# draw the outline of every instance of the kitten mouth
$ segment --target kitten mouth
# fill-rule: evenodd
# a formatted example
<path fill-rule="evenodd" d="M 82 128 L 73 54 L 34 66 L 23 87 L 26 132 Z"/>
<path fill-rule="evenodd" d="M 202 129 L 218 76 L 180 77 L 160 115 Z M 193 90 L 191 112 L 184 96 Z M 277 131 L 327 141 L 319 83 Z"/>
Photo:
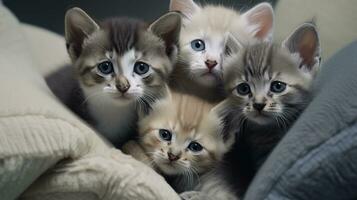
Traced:
<path fill-rule="evenodd" d="M 264 111 L 260 111 L 262 112 L 255 112 L 253 115 L 254 118 L 259 118 L 266 119 L 271 118 L 271 115 L 268 113 Z"/>
<path fill-rule="evenodd" d="M 134 100 L 136 97 L 133 95 L 125 93 L 124 94 L 120 93 L 120 94 L 113 95 L 113 98 L 117 100 L 125 100 L 127 101 Z"/>
<path fill-rule="evenodd" d="M 164 162 L 156 163 L 156 164 L 160 170 L 166 174 L 172 174 L 170 175 L 178 174 L 179 172 L 179 171 L 176 166 L 175 162 L 166 161 L 162 161 Z"/>
<path fill-rule="evenodd" d="M 253 121 L 259 124 L 265 124 L 271 122 L 273 119 L 270 113 L 263 111 L 261 112 L 255 112 L 249 113 L 247 117 L 252 121 Z"/>
<path fill-rule="evenodd" d="M 219 73 L 215 71 L 209 71 L 202 73 L 200 76 L 204 78 L 208 78 L 218 80 L 222 79 L 221 78 L 221 77 L 220 73 Z"/>

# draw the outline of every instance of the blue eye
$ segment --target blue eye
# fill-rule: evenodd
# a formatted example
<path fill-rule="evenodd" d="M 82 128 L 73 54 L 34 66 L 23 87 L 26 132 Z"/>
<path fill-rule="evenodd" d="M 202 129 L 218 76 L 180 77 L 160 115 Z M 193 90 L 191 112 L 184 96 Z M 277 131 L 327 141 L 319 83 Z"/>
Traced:
<path fill-rule="evenodd" d="M 165 129 L 160 129 L 159 132 L 160 138 L 166 141 L 171 141 L 172 137 L 172 136 L 171 132 Z"/>
<path fill-rule="evenodd" d="M 136 62 L 134 65 L 134 72 L 139 75 L 143 75 L 147 73 L 149 71 L 150 67 L 149 65 L 143 62 Z"/>
<path fill-rule="evenodd" d="M 108 75 L 114 72 L 113 64 L 109 61 L 105 61 L 103 62 L 99 64 L 98 64 L 97 68 L 102 74 L 107 75 Z"/>
<path fill-rule="evenodd" d="M 244 95 L 242 96 L 247 95 L 251 93 L 251 91 L 250 87 L 248 83 L 242 83 L 238 85 L 236 89 L 238 94 L 242 95 Z"/>
<path fill-rule="evenodd" d="M 283 92 L 286 88 L 286 83 L 278 81 L 274 81 L 271 83 L 270 90 L 275 93 L 279 93 Z"/>
<path fill-rule="evenodd" d="M 188 149 L 189 149 L 193 152 L 197 152 L 202 151 L 203 148 L 199 143 L 195 142 L 191 142 L 188 147 Z"/>
<path fill-rule="evenodd" d="M 205 44 L 203 40 L 197 39 L 195 41 L 194 39 L 191 43 L 191 46 L 193 50 L 197 51 L 201 51 L 205 50 Z"/>

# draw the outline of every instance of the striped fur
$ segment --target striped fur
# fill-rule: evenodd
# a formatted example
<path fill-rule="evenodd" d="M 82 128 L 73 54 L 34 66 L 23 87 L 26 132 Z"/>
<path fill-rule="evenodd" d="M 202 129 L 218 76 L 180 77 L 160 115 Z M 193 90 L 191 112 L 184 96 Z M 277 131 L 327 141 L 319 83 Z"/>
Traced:
<path fill-rule="evenodd" d="M 227 99 L 220 104 L 220 116 L 225 118 L 224 134 L 237 134 L 237 140 L 232 151 L 228 153 L 225 160 L 229 163 L 223 170 L 226 174 L 227 180 L 234 182 L 236 188 L 240 189 L 236 192 L 243 192 L 259 168 L 271 151 L 293 124 L 311 100 L 312 83 L 319 67 L 319 50 L 320 50 L 316 28 L 312 24 L 305 25 L 297 29 L 297 32 L 307 34 L 301 34 L 297 38 L 292 33 L 293 38 L 288 38 L 286 43 L 281 46 L 269 43 L 260 43 L 244 47 L 233 53 L 226 59 L 224 75 L 225 83 L 225 88 L 229 95 Z M 286 84 L 286 89 L 279 92 L 272 90 L 272 84 L 276 81 Z M 240 84 L 248 84 L 250 89 L 250 93 L 243 93 L 238 91 Z M 255 104 L 263 104 L 263 108 L 258 108 Z M 299 48 L 290 48 L 293 46 Z"/>

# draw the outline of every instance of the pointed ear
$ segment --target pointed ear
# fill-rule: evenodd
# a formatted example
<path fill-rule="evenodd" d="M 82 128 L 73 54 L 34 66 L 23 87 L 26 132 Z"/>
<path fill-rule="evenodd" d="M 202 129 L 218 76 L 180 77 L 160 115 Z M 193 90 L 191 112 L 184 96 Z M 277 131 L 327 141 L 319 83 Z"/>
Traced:
<path fill-rule="evenodd" d="M 158 105 L 162 104 L 162 102 L 167 101 L 171 102 L 172 100 L 172 95 L 171 91 L 166 83 L 164 83 L 163 86 L 162 90 L 157 94 L 156 93 L 155 98 L 150 97 L 146 98 L 145 95 L 143 98 L 147 100 L 140 101 L 137 111 L 137 113 L 139 121 L 141 120 L 152 112 L 154 108 Z"/>
<path fill-rule="evenodd" d="M 305 23 L 299 27 L 283 42 L 282 46 L 288 49 L 290 53 L 294 54 L 298 54 L 301 60 L 300 67 L 304 67 L 309 70 L 313 70 L 314 66 L 319 66 L 321 57 L 321 51 L 320 47 L 319 36 L 316 27 L 313 23 Z"/>
<path fill-rule="evenodd" d="M 239 52 L 243 47 L 242 43 L 230 33 L 229 32 L 226 36 L 225 45 L 226 49 L 225 47 L 225 54 L 228 55 L 229 55 Z"/>
<path fill-rule="evenodd" d="M 84 40 L 89 36 L 99 29 L 99 27 L 84 11 L 79 8 L 72 8 L 66 12 L 65 19 L 65 35 L 67 47 L 68 52 L 72 59 L 74 59 L 78 58 L 82 50 L 82 45 Z"/>
<path fill-rule="evenodd" d="M 221 122 L 221 127 L 222 129 L 219 134 L 221 134 L 222 137 L 226 147 L 229 149 L 232 147 L 235 142 L 236 136 L 235 131 L 230 130 L 227 126 L 228 121 L 227 120 L 229 114 L 227 112 L 227 108 L 229 108 L 228 103 L 229 105 L 229 100 L 226 99 L 219 103 L 211 109 L 210 113 L 211 112 L 215 113 L 215 114 Z"/>
<path fill-rule="evenodd" d="M 193 0 L 170 0 L 170 6 L 169 10 L 172 11 L 177 11 L 183 14 L 186 19 L 191 19 L 192 15 L 201 9 L 200 8 Z"/>
<path fill-rule="evenodd" d="M 181 27 L 181 16 L 179 13 L 175 12 L 169 12 L 158 19 L 149 26 L 149 31 L 150 31 L 157 36 L 164 40 L 166 45 L 168 55 L 171 55 L 173 50 L 175 49 L 178 43 Z"/>
<path fill-rule="evenodd" d="M 271 41 L 272 39 L 274 24 L 274 12 L 272 6 L 268 3 L 260 3 L 243 14 L 242 16 L 245 23 L 245 26 L 252 36 L 260 40 L 265 41 Z"/>

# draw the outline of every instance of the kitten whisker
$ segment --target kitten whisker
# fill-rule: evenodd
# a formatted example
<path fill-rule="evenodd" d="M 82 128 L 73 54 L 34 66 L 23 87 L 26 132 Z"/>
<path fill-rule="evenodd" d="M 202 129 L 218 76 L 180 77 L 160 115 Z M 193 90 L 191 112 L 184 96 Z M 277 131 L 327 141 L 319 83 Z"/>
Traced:
<path fill-rule="evenodd" d="M 85 104 L 90 98 L 97 97 L 103 95 L 103 92 L 101 91 L 97 92 L 91 94 L 86 97 L 80 105 L 81 106 Z"/>

